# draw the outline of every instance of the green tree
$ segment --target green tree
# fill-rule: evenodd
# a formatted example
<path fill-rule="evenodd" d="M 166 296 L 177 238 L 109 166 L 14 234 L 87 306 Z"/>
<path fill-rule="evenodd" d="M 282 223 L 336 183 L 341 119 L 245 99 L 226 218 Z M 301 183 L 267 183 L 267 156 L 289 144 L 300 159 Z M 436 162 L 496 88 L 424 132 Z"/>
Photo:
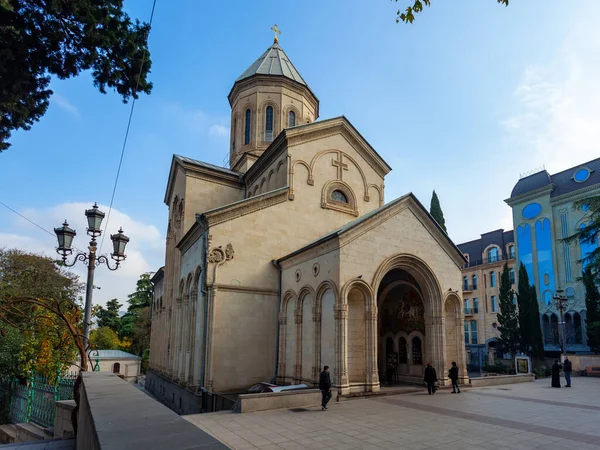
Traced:
<path fill-rule="evenodd" d="M 90 340 L 91 348 L 99 350 L 113 350 L 121 348 L 121 342 L 116 332 L 111 328 L 107 326 L 102 326 L 91 331 L 90 336 Z"/>
<path fill-rule="evenodd" d="M 7 326 L 17 330 L 21 337 L 21 345 L 18 353 L 19 361 L 19 374 L 11 374 L 23 377 L 28 371 L 33 370 L 52 379 L 61 367 L 66 368 L 73 362 L 78 351 L 84 365 L 87 360 L 82 337 L 82 321 L 81 306 L 78 301 L 78 295 L 82 287 L 77 277 L 62 269 L 52 259 L 16 250 L 0 250 L 0 322 L 5 330 Z"/>
<path fill-rule="evenodd" d="M 431 215 L 445 232 L 447 233 L 447 228 L 446 230 L 444 215 L 437 195 L 434 189 L 432 196 L 430 207 L 430 213 Z"/>
<path fill-rule="evenodd" d="M 590 275 L 594 278 L 596 283 L 600 283 L 600 247 L 599 243 L 600 237 L 600 196 L 595 196 L 580 200 L 574 203 L 574 209 L 585 212 L 586 216 L 586 225 L 575 233 L 564 240 L 565 242 L 579 244 L 581 243 L 586 244 L 595 245 L 595 250 L 583 257 L 582 263 L 584 267 L 590 269 Z"/>
<path fill-rule="evenodd" d="M 128 308 L 128 312 L 134 312 L 139 309 L 151 306 L 152 292 L 151 273 L 143 273 L 140 277 L 136 285 L 136 291 L 128 296 L 129 307 Z"/>
<path fill-rule="evenodd" d="M 600 293 L 598 289 L 597 282 L 590 267 L 587 267 L 583 274 L 583 281 L 586 293 L 585 299 L 586 303 L 586 317 L 588 346 L 590 346 L 591 351 L 597 354 L 600 353 Z"/>
<path fill-rule="evenodd" d="M 119 310 L 123 305 L 119 303 L 117 299 L 112 299 L 107 302 L 106 308 L 99 306 L 95 309 L 94 314 L 98 319 L 97 327 L 107 327 L 111 329 L 116 332 L 119 332 L 121 323 L 121 319 L 119 315 Z"/>
<path fill-rule="evenodd" d="M 137 98 L 139 92 L 150 93 L 152 85 L 147 79 L 151 65 L 148 43 L 150 25 L 137 21 L 133 23 L 123 9 L 123 0 L 38 1 L 34 0 L 0 0 L 0 99 L 0 153 L 11 145 L 8 141 L 13 131 L 19 129 L 27 130 L 46 113 L 52 93 L 49 87 L 52 76 L 62 79 L 72 78 L 84 71 L 90 71 L 94 84 L 103 94 L 108 89 L 115 89 L 125 102 L 132 97 Z"/>
<path fill-rule="evenodd" d="M 409 3 L 405 10 L 398 10 L 396 22 L 414 23 L 415 15 L 423 11 L 424 6 L 430 6 L 432 0 L 410 0 Z M 498 3 L 503 5 L 508 6 L 510 0 L 497 0 Z M 396 0 L 397 3 L 400 0 Z"/>
<path fill-rule="evenodd" d="M 498 343 L 501 349 L 509 352 L 514 358 L 520 345 L 520 335 L 519 322 L 515 305 L 513 302 L 513 293 L 511 287 L 508 264 L 505 263 L 500 279 L 499 292 L 499 303 L 500 311 L 497 318 L 498 319 L 500 336 L 498 339 Z"/>
<path fill-rule="evenodd" d="M 540 322 L 539 309 L 535 287 L 529 284 L 529 278 L 525 267 L 522 262 L 519 268 L 517 302 L 518 300 L 518 318 L 520 333 L 520 350 L 532 357 L 539 358 L 543 358 L 543 342 Z"/>

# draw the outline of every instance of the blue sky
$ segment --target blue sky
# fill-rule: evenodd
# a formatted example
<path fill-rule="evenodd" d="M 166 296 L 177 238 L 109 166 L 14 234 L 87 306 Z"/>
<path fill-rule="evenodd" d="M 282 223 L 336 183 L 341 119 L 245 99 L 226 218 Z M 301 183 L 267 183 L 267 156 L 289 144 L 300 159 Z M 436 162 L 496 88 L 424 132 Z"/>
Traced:
<path fill-rule="evenodd" d="M 344 114 L 393 168 L 386 181 L 386 202 L 411 190 L 428 207 L 432 189 L 438 191 L 450 236 L 458 243 L 476 238 L 485 231 L 511 227 L 510 209 L 503 202 L 522 173 L 543 165 L 552 173 L 589 160 L 600 155 L 600 33 L 596 25 L 600 14 L 600 1 L 583 0 L 573 9 L 556 0 L 513 0 L 507 9 L 492 0 L 433 1 L 413 25 L 395 24 L 395 11 L 409 1 L 370 0 L 285 2 L 279 1 L 233 1 L 226 3 L 158 0 L 150 40 L 153 92 L 137 101 L 108 233 L 114 233 L 121 225 L 132 238 L 124 270 L 109 274 L 105 268 L 98 270 L 96 299 L 101 303 L 116 295 L 123 301 L 140 273 L 154 270 L 162 264 L 167 211 L 163 198 L 173 152 L 221 165 L 228 150 L 229 110 L 227 95 L 234 81 L 272 42 L 271 26 L 276 22 L 283 32 L 279 42 L 321 102 L 321 119 Z M 103 96 L 93 86 L 89 73 L 76 78 L 51 83 L 55 94 L 48 112 L 30 131 L 14 133 L 10 150 L 0 154 L 0 200 L 50 230 L 67 218 L 79 232 L 74 245 L 86 247 L 83 210 L 97 200 L 107 212 L 130 108 L 114 92 Z M 0 206 L 0 245 L 53 254 L 54 239 Z M 131 16 L 148 21 L 152 0 L 124 1 Z"/>

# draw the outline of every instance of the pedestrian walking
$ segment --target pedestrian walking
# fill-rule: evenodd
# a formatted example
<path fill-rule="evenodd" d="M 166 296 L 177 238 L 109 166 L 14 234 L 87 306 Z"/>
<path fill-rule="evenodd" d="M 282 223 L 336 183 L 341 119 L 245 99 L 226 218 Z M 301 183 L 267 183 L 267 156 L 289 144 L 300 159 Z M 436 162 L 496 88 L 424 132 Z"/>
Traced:
<path fill-rule="evenodd" d="M 428 362 L 424 372 L 424 380 L 427 385 L 429 395 L 435 394 L 435 384 L 438 380 L 437 375 L 435 370 L 432 366 L 430 362 Z"/>
<path fill-rule="evenodd" d="M 551 370 L 552 370 L 552 382 L 551 386 L 554 388 L 559 388 L 561 387 L 560 380 L 560 375 L 561 365 L 560 365 L 558 360 L 555 360 Z"/>
<path fill-rule="evenodd" d="M 566 356 L 563 365 L 563 369 L 566 381 L 566 383 L 565 387 L 571 387 L 571 383 L 572 363 Z"/>
<path fill-rule="evenodd" d="M 322 410 L 327 410 L 327 404 L 332 397 L 331 388 L 331 381 L 329 369 L 329 366 L 326 365 L 320 375 L 319 386 L 320 391 L 321 389 L 322 395 Z"/>
<path fill-rule="evenodd" d="M 458 368 L 456 362 L 452 361 L 452 366 L 449 371 L 448 376 L 450 379 L 452 383 L 452 387 L 453 389 L 452 393 L 461 393 L 460 389 L 458 385 Z"/>

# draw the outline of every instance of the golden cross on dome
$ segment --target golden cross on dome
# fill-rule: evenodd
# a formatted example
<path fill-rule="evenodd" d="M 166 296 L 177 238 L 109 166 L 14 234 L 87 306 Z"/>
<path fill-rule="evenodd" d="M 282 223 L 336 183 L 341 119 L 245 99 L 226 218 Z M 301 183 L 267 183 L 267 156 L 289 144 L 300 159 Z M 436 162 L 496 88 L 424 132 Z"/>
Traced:
<path fill-rule="evenodd" d="M 274 24 L 274 26 L 270 28 L 274 33 L 275 34 L 274 39 L 274 43 L 278 43 L 278 35 L 281 34 L 282 34 L 277 25 L 278 24 Z"/>

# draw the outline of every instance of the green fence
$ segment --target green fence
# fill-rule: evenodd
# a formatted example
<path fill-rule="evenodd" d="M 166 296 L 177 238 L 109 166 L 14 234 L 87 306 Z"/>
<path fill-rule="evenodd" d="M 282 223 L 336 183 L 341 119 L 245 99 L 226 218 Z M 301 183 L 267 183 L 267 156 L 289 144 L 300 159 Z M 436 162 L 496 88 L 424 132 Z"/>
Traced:
<path fill-rule="evenodd" d="M 24 385 L 20 380 L 13 380 L 9 381 L 8 390 L 11 394 L 10 413 L 10 418 L 13 423 L 27 423 L 31 422 L 44 427 L 52 428 L 54 424 L 55 412 L 56 407 L 54 402 L 64 400 L 70 400 L 74 398 L 74 385 L 78 374 L 74 372 L 57 378 L 54 383 L 49 383 L 45 377 L 32 375 Z"/>

